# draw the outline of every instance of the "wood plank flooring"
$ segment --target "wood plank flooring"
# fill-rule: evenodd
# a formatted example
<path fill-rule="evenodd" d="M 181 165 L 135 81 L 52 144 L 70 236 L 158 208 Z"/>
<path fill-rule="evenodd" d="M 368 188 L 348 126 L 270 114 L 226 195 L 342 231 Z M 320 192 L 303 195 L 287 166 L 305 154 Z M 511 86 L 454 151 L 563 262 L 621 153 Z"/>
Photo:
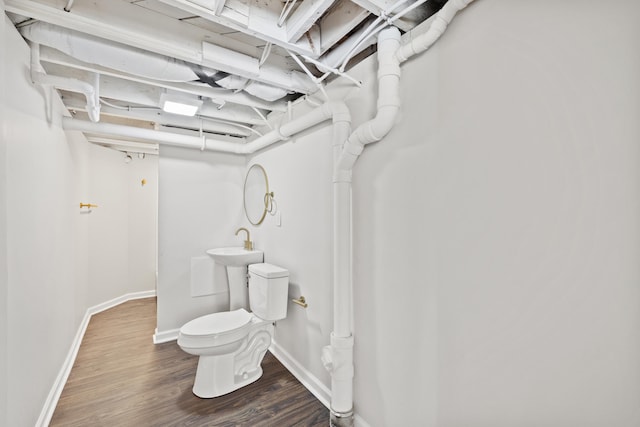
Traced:
<path fill-rule="evenodd" d="M 268 352 L 263 363 L 264 374 L 258 381 L 234 392 L 214 399 L 200 399 L 191 393 L 198 357 L 185 353 L 173 342 L 156 345 L 152 344 L 152 336 L 156 323 L 156 308 L 155 297 L 128 302 L 92 316 L 77 357 L 50 424 L 54 426 L 236 426 L 264 427 L 269 426 L 329 426 L 329 411 Z"/>

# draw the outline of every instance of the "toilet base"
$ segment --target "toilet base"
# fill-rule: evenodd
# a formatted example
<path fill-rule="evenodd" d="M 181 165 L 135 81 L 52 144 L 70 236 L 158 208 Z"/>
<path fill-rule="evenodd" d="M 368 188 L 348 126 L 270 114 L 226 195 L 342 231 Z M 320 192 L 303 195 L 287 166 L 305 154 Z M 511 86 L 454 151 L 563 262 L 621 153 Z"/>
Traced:
<path fill-rule="evenodd" d="M 220 375 L 216 376 L 210 369 L 211 365 L 210 361 L 203 360 L 207 356 L 201 356 L 199 361 L 193 388 L 192 389 L 193 394 L 200 398 L 215 398 L 232 392 L 256 381 L 262 376 L 263 371 L 260 365 L 253 372 L 242 375 L 236 375 L 223 381 Z M 225 372 L 231 372 L 229 369 Z"/>
<path fill-rule="evenodd" d="M 227 394 L 256 381 L 262 376 L 263 372 L 261 365 L 263 359 L 271 343 L 271 337 L 273 333 L 273 324 L 260 322 L 256 320 L 255 328 L 243 342 L 238 350 L 228 354 L 206 355 L 200 355 L 193 388 L 193 393 L 200 398 L 213 398 Z"/>

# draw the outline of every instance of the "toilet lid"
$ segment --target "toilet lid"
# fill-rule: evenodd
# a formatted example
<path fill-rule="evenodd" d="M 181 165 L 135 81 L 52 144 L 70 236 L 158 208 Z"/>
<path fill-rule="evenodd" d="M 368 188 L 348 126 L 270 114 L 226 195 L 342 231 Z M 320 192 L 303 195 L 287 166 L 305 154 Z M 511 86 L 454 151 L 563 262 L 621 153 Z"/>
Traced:
<path fill-rule="evenodd" d="M 180 333 L 188 335 L 209 335 L 232 331 L 245 325 L 251 320 L 251 314 L 242 308 L 235 311 L 214 313 L 197 318 L 189 322 L 182 327 Z"/>

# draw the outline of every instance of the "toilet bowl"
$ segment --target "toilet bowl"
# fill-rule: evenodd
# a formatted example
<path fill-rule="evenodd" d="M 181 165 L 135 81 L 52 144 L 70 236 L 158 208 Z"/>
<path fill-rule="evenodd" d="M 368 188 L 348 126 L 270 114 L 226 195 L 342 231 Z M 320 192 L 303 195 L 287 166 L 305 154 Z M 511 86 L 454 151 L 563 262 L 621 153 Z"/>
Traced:
<path fill-rule="evenodd" d="M 249 304 L 252 312 L 240 308 L 232 311 L 213 313 L 196 318 L 183 325 L 178 335 L 178 345 L 187 353 L 199 356 L 199 360 L 192 393 L 201 398 L 211 398 L 221 396 L 258 380 L 262 375 L 261 363 L 271 342 L 274 331 L 274 321 L 286 318 L 288 287 L 288 271 L 280 267 L 263 263 L 249 265 Z"/>

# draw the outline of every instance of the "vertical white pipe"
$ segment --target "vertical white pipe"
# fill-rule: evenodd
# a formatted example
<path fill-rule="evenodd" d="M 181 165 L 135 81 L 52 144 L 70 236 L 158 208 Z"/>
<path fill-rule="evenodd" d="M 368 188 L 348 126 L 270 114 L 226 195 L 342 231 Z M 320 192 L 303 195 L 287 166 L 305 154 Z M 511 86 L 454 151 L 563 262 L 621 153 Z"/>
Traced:
<path fill-rule="evenodd" d="M 373 119 L 359 126 L 347 139 L 341 151 L 334 147 L 334 323 L 334 331 L 331 336 L 331 347 L 323 349 L 323 362 L 332 375 L 332 390 L 330 426 L 347 427 L 353 426 L 353 337 L 351 333 L 352 298 L 352 237 L 351 233 L 352 207 L 351 183 L 353 166 L 367 144 L 381 140 L 393 127 L 400 104 L 399 94 L 400 64 L 411 56 L 426 50 L 438 39 L 457 12 L 474 0 L 450 0 L 441 10 L 427 32 L 400 48 L 400 34 L 397 28 L 391 27 L 380 32 L 378 38 L 378 88 L 377 114 Z"/>
<path fill-rule="evenodd" d="M 378 111 L 375 118 L 358 127 L 346 140 L 341 150 L 335 148 L 338 144 L 334 142 L 334 292 L 334 330 L 331 336 L 331 347 L 323 351 L 323 361 L 330 371 L 332 379 L 331 414 L 330 425 L 338 427 L 349 427 L 353 425 L 353 341 L 351 320 L 352 316 L 352 189 L 351 185 L 352 169 L 365 144 L 382 139 L 392 129 L 399 106 L 398 90 L 399 86 L 399 64 L 395 57 L 395 53 L 400 44 L 400 31 L 393 27 L 380 32 L 378 40 L 378 59 L 379 63 L 378 82 L 379 86 Z"/>

